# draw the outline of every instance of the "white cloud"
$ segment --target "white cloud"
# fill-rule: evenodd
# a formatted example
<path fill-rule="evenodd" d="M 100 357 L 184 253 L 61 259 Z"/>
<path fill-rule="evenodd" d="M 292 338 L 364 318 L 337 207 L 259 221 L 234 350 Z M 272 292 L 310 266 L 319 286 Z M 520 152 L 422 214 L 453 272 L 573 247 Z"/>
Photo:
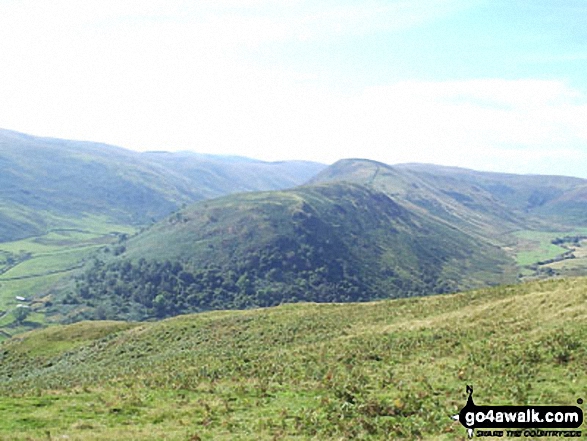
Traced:
<path fill-rule="evenodd" d="M 584 163 L 587 143 L 587 96 L 560 81 L 484 79 L 461 81 L 403 81 L 375 87 L 348 89 L 322 86 L 329 80 L 321 71 L 298 72 L 284 64 L 261 68 L 254 56 L 266 42 L 303 40 L 314 41 L 409 28 L 448 14 L 470 2 L 433 0 L 359 3 L 251 0 L 220 0 L 200 2 L 150 0 L 83 2 L 65 0 L 45 1 L 0 2 L 0 126 L 35 134 L 109 142 L 133 149 L 192 149 L 196 151 L 241 154 L 266 159 L 300 158 L 331 162 L 343 157 L 366 157 L 390 163 L 414 161 L 514 171 L 546 170 L 557 161 L 562 169 L 567 165 Z"/>
<path fill-rule="evenodd" d="M 405 82 L 366 90 L 354 100 L 352 107 L 356 109 L 356 120 L 362 120 L 354 134 L 356 141 L 369 139 L 367 155 L 378 157 L 390 162 L 418 161 L 482 166 L 477 158 L 489 160 L 494 154 L 498 160 L 506 152 L 514 150 L 523 151 L 527 162 L 532 162 L 533 152 L 565 150 L 577 153 L 579 146 L 587 147 L 587 133 L 579 115 L 587 115 L 587 99 L 561 82 L 554 81 L 481 79 L 457 82 Z"/>

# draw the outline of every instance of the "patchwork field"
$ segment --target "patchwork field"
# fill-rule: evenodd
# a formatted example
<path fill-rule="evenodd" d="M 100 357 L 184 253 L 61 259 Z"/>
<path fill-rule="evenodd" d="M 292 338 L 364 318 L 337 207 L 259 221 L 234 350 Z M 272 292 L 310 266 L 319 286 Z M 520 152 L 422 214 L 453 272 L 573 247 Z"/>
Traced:
<path fill-rule="evenodd" d="M 72 271 L 80 267 L 83 263 L 96 249 L 117 243 L 120 234 L 132 234 L 135 230 L 129 226 L 111 224 L 98 217 L 84 220 L 84 228 L 55 230 L 45 235 L 12 242 L 0 243 L 0 341 L 8 336 L 44 325 L 45 315 L 39 312 L 41 305 L 38 300 L 46 290 Z M 20 325 L 15 322 L 12 312 L 18 305 L 24 303 L 16 297 L 26 298 L 26 304 L 33 312 Z"/>
<path fill-rule="evenodd" d="M 571 240 L 571 238 L 580 238 L 587 235 L 587 229 L 579 228 L 565 231 L 542 231 L 524 230 L 513 233 L 517 243 L 512 248 L 513 255 L 520 269 L 520 273 L 523 278 L 530 278 L 560 275 L 565 276 L 573 276 L 584 275 L 587 268 L 587 251 L 582 247 L 586 244 L 584 240 Z"/>

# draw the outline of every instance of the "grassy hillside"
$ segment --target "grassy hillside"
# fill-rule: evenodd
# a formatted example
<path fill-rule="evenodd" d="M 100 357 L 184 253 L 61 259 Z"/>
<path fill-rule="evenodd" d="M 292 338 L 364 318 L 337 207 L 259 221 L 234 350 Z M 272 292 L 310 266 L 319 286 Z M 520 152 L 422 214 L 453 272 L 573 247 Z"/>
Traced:
<path fill-rule="evenodd" d="M 524 216 L 522 208 L 514 209 L 508 207 L 489 193 L 476 186 L 454 179 L 452 175 L 447 176 L 430 174 L 426 175 L 415 170 L 388 165 L 373 161 L 358 159 L 340 160 L 313 178 L 310 182 L 331 182 L 350 181 L 370 186 L 391 196 L 410 209 L 419 211 L 423 215 L 451 224 L 473 235 L 498 242 L 500 237 L 508 232 L 528 226 L 528 219 Z"/>
<path fill-rule="evenodd" d="M 339 161 L 318 174 L 310 182 L 352 181 L 372 186 L 411 206 L 421 209 L 428 215 L 447 221 L 472 234 L 476 234 L 504 243 L 504 237 L 513 231 L 530 229 L 563 230 L 570 227 L 584 226 L 587 215 L 587 200 L 584 196 L 587 180 L 560 176 L 521 175 L 481 172 L 453 167 L 446 167 L 422 164 L 406 164 L 391 166 L 373 161 L 358 159 L 349 159 Z"/>
<path fill-rule="evenodd" d="M 165 152 L 138 153 L 99 144 L 39 138 L 0 130 L 0 159 L 5 171 L 0 180 L 4 192 L 0 201 L 0 252 L 0 339 L 27 328 L 26 324 L 14 323 L 13 313 L 21 297 L 36 299 L 29 326 L 41 325 L 48 311 L 53 321 L 89 318 L 144 319 L 212 309 L 257 307 L 300 301 L 353 301 L 448 292 L 490 284 L 509 283 L 521 278 L 585 274 L 587 258 L 575 245 L 560 244 L 560 237 L 584 236 L 586 229 L 577 227 L 583 209 L 584 179 L 506 175 L 442 167 L 418 165 L 391 166 L 367 160 L 343 160 L 323 170 L 321 165 L 302 162 L 268 163 L 245 158 Z M 188 202 L 234 192 L 295 185 L 321 169 L 310 185 L 289 191 L 238 195 L 200 203 L 181 210 L 124 244 L 117 244 L 117 234 L 133 232 L 138 225 L 160 218 Z M 63 280 L 89 261 L 93 262 L 76 280 Z M 566 210 L 552 215 L 562 203 L 572 207 L 575 219 Z M 48 243 L 50 250 L 36 247 Z"/>
<path fill-rule="evenodd" d="M 587 279 L 569 279 L 487 289 L 459 294 L 355 304 L 295 304 L 260 310 L 205 313 L 150 323 L 86 322 L 34 331 L 0 345 L 0 440 L 29 440 L 66 439 L 75 440 L 170 440 L 386 439 L 465 440 L 464 428 L 449 418 L 466 403 L 465 384 L 474 385 L 477 404 L 575 405 L 587 389 L 585 370 L 587 359 Z"/>
<path fill-rule="evenodd" d="M 10 241 L 47 233 L 50 229 L 83 227 L 83 215 L 98 215 L 105 216 L 119 223 L 135 224 L 147 222 L 152 218 L 159 218 L 174 210 L 182 202 L 190 202 L 198 197 L 197 191 L 191 190 L 187 179 L 168 173 L 163 169 L 141 162 L 134 153 L 120 148 L 98 144 L 39 138 L 8 131 L 0 131 L 0 161 L 3 171 L 0 181 L 2 204 L 0 214 L 0 241 Z"/>
<path fill-rule="evenodd" d="M 561 245 L 561 238 L 585 236 L 585 220 L 587 216 L 586 180 L 572 177 L 555 176 L 522 175 L 482 172 L 460 168 L 421 164 L 403 164 L 391 166 L 363 159 L 348 159 L 339 161 L 318 174 L 310 182 L 354 182 L 364 184 L 388 194 L 405 207 L 437 221 L 445 222 L 481 239 L 498 246 L 517 262 L 521 279 L 559 275 L 580 275 L 587 266 L 581 252 L 568 253 L 576 244 L 569 246 Z M 556 261 L 556 265 L 551 265 L 551 261 Z"/>
<path fill-rule="evenodd" d="M 243 157 L 209 155 L 190 152 L 179 152 L 175 153 L 163 152 L 147 152 L 140 155 L 145 159 L 174 171 L 189 179 L 192 186 L 200 191 L 205 198 L 212 198 L 239 192 L 280 189 L 294 187 L 307 181 L 326 167 L 322 164 L 306 161 L 292 161 L 266 162 Z"/>
<path fill-rule="evenodd" d="M 481 172 L 454 167 L 445 167 L 432 165 L 414 164 L 406 164 L 395 166 L 401 169 L 408 170 L 444 189 L 451 185 L 485 192 L 519 216 L 524 213 L 526 219 L 532 219 L 536 224 L 552 228 L 557 225 L 565 225 L 584 226 L 587 218 L 587 180 L 573 177 L 540 175 L 523 175 L 500 173 Z"/>
<path fill-rule="evenodd" d="M 0 242 L 12 241 L 46 233 L 54 228 L 84 228 L 84 216 L 91 215 L 107 216 L 112 222 L 137 225 L 162 218 L 182 205 L 207 198 L 241 191 L 266 190 L 285 188 L 299 184 L 324 166 L 315 163 L 293 162 L 291 171 L 286 173 L 287 163 L 268 163 L 242 158 L 226 158 L 189 154 L 143 154 L 103 144 L 36 137 L 0 129 L 0 166 L 2 170 L 0 177 Z"/>
<path fill-rule="evenodd" d="M 175 214 L 125 243 L 125 252 L 117 256 L 103 255 L 78 278 L 74 287 L 53 299 L 58 309 L 82 310 L 83 317 L 143 319 L 211 309 L 244 308 L 276 305 L 286 302 L 312 301 L 323 302 L 358 301 L 439 293 L 515 280 L 514 263 L 499 249 L 447 225 L 424 217 L 401 206 L 385 194 L 363 186 L 347 183 L 333 183 L 295 188 L 287 191 L 239 194 L 196 204 Z"/>

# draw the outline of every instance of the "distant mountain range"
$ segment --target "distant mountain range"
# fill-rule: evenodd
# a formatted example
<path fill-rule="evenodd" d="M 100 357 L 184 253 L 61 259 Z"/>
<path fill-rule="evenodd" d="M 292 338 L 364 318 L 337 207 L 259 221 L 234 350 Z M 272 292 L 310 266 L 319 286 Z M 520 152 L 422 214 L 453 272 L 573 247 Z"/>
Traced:
<path fill-rule="evenodd" d="M 322 164 L 298 161 L 272 163 L 237 157 L 226 157 L 185 153 L 139 153 L 104 144 L 36 137 L 6 130 L 0 131 L 0 241 L 8 241 L 45 233 L 54 228 L 82 225 L 84 216 L 99 215 L 117 222 L 132 224 L 144 224 L 161 218 L 185 204 L 236 192 L 281 189 L 301 184 L 323 168 Z"/>
<path fill-rule="evenodd" d="M 0 241 L 10 241 L 70 225 L 82 226 L 87 216 L 101 216 L 120 224 L 144 226 L 139 234 L 123 239 L 115 250 L 103 247 L 76 275 L 39 295 L 50 293 L 51 304 L 46 311 L 65 313 L 65 319 L 102 318 L 148 319 L 211 309 L 258 307 L 298 301 L 341 302 L 442 293 L 518 281 L 518 265 L 508 248 L 516 231 L 570 231 L 587 225 L 587 180 L 567 177 L 502 174 L 423 164 L 389 165 L 365 159 L 343 159 L 330 166 L 309 162 L 264 162 L 246 158 L 163 152 L 138 153 L 107 145 L 41 138 L 0 130 L 0 163 L 3 168 L 0 201 Z"/>
<path fill-rule="evenodd" d="M 322 182 L 349 181 L 369 185 L 401 201 L 408 206 L 425 212 L 429 215 L 458 226 L 473 234 L 490 237 L 506 233 L 515 229 L 534 227 L 556 228 L 562 225 L 587 225 L 587 179 L 558 176 L 522 175 L 482 172 L 459 168 L 424 164 L 404 164 L 391 166 L 373 161 L 348 159 L 340 161 L 318 173 L 310 182 Z"/>

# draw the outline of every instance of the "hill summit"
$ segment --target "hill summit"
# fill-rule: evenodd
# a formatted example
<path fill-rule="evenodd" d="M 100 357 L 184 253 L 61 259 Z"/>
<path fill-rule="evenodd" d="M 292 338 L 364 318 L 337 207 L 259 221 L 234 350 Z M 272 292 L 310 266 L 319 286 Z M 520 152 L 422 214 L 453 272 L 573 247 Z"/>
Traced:
<path fill-rule="evenodd" d="M 178 212 L 126 242 L 124 253 L 112 258 L 99 259 L 77 279 L 76 288 L 68 294 L 70 302 L 83 302 L 85 298 L 99 304 L 104 317 L 110 317 L 108 311 L 129 311 L 127 318 L 160 317 L 184 312 L 212 309 L 260 307 L 300 301 L 327 302 L 357 301 L 450 292 L 462 288 L 500 282 L 508 277 L 505 269 L 510 262 L 500 249 L 448 225 L 435 221 L 403 207 L 386 194 L 363 185 L 338 182 L 300 187 L 293 190 L 239 194 L 198 203 Z"/>

